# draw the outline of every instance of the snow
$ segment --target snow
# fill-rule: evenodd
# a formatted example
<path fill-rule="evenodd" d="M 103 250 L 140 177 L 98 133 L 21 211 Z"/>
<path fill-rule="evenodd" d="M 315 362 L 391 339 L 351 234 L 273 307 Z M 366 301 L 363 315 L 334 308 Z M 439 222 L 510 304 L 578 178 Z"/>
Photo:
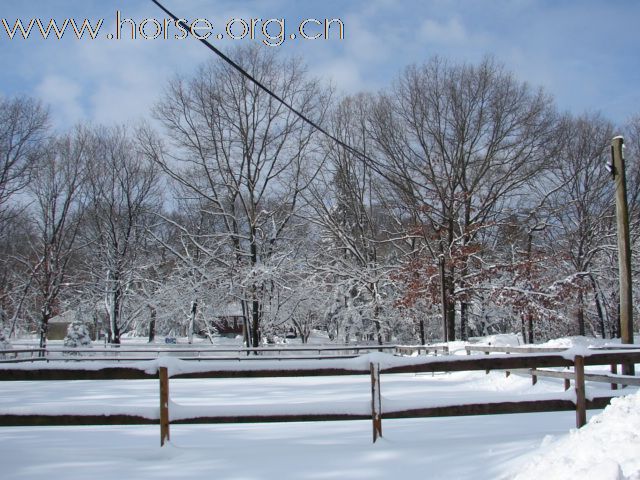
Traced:
<path fill-rule="evenodd" d="M 611 340 L 604 341 L 599 339 L 579 336 L 572 337 L 566 337 L 550 340 L 538 346 L 541 347 L 554 347 L 571 349 L 572 348 L 581 348 L 586 349 L 592 347 L 600 347 L 607 343 L 611 343 Z"/>
<path fill-rule="evenodd" d="M 488 336 L 469 339 L 475 344 L 474 340 L 484 345 L 499 346 L 521 346 L 521 343 L 519 335 L 513 334 L 497 334 Z"/>
<path fill-rule="evenodd" d="M 159 448 L 159 426 L 0 427 L 0 458 L 3 480 L 26 479 L 102 480 L 184 478 L 195 479 L 295 479 L 300 480 L 418 478 L 451 479 L 559 479 L 572 478 L 640 480 L 640 395 L 634 387 L 612 392 L 607 384 L 588 384 L 588 395 L 620 394 L 603 413 L 591 412 L 589 425 L 576 431 L 574 411 L 541 413 L 395 420 L 384 419 L 384 413 L 404 409 L 467 403 L 545 399 L 575 399 L 574 389 L 564 392 L 562 379 L 540 378 L 535 386 L 525 374 L 477 371 L 428 374 L 381 374 L 383 438 L 372 444 L 371 421 L 309 422 L 266 424 L 171 425 L 171 442 Z M 368 415 L 371 409 L 370 378 L 366 375 L 325 377 L 170 379 L 170 415 L 172 420 L 206 416 L 334 413 Z M 3 382 L 0 397 L 0 414 L 130 414 L 157 420 L 159 413 L 157 379 L 144 380 Z M 374 352 L 355 359 L 323 360 L 321 366 L 368 371 L 370 361 L 377 362 L 383 367 L 443 360 L 441 356 L 402 358 Z M 210 369 L 213 363 L 185 361 L 168 356 L 153 360 L 117 364 L 155 373 L 160 365 L 167 367 L 172 375 Z M 293 369 L 318 368 L 318 362 L 306 360 L 215 361 L 216 369 Z M 99 361 L 4 365 L 0 368 L 103 368 L 113 364 Z M 554 342 L 575 352 L 603 342 L 579 337 Z M 494 338 L 495 344 L 512 341 L 508 338 Z M 467 355 L 449 357 L 463 361 Z"/>
<path fill-rule="evenodd" d="M 606 480 L 640 480 L 640 392 L 626 397 L 613 399 L 610 405 L 600 414 L 592 418 L 586 426 L 578 430 L 574 430 L 556 440 L 546 439 L 536 455 L 515 478 L 519 480 L 537 480 L 541 478 L 548 480 L 575 478 L 584 478 Z"/>
<path fill-rule="evenodd" d="M 160 449 L 158 426 L 6 427 L 0 429 L 0 460 L 3 466 L 3 480 L 63 478 L 67 480 L 84 479 L 104 480 L 168 478 L 211 479 L 386 479 L 396 477 L 479 479 L 508 478 L 522 461 L 522 456 L 538 447 L 545 437 L 563 435 L 575 425 L 575 412 L 397 420 L 383 420 L 383 438 L 372 445 L 370 421 L 319 422 L 311 423 L 204 425 L 171 425 L 171 444 Z M 285 408 L 290 413 L 317 409 L 370 412 L 370 385 L 368 376 L 226 379 L 180 379 L 170 381 L 171 411 L 174 419 L 198 413 L 270 413 Z M 117 412 L 126 404 L 130 413 L 158 412 L 157 380 L 127 380 L 123 381 L 93 381 L 4 382 L 0 403 L 0 411 L 24 410 L 88 413 Z M 381 382 L 383 411 L 399 405 L 430 404 L 493 396 L 564 395 L 560 382 L 541 380 L 534 387 L 526 377 L 512 374 L 508 379 L 500 372 L 459 372 L 450 374 L 383 375 Z"/>
<path fill-rule="evenodd" d="M 81 480 L 164 479 L 185 478 L 191 480 L 330 480 L 410 478 L 491 480 L 508 477 L 508 467 L 513 466 L 521 454 L 535 447 L 546 434 L 558 435 L 568 430 L 573 422 L 572 412 L 558 412 L 546 415 L 536 414 L 383 421 L 383 437 L 375 445 L 371 443 L 371 422 L 362 421 L 317 423 L 171 426 L 171 443 L 160 449 L 158 428 L 149 426 L 107 427 L 90 427 L 4 428 L 0 430 L 0 443 L 4 480 Z"/>

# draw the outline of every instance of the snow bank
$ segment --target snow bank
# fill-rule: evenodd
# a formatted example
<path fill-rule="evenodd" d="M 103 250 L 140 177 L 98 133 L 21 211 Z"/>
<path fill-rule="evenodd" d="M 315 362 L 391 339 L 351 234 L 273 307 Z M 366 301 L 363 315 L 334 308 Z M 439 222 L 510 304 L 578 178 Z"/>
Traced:
<path fill-rule="evenodd" d="M 537 480 L 541 478 L 548 480 L 563 480 L 569 478 L 588 478 L 592 480 L 640 480 L 640 392 L 629 396 L 613 399 L 611 404 L 601 414 L 594 416 L 586 426 L 578 430 L 572 430 L 570 434 L 557 440 L 545 439 L 540 449 L 515 478 L 517 480 Z"/>
<path fill-rule="evenodd" d="M 573 348 L 581 348 L 586 349 L 592 347 L 601 347 L 609 344 L 616 344 L 612 339 L 604 340 L 591 337 L 577 336 L 566 337 L 550 340 L 542 344 L 536 346 L 544 347 Z"/>
<path fill-rule="evenodd" d="M 470 343 L 479 343 L 483 345 L 500 346 L 521 346 L 520 336 L 516 334 L 496 334 L 483 337 L 475 337 L 470 339 Z"/>

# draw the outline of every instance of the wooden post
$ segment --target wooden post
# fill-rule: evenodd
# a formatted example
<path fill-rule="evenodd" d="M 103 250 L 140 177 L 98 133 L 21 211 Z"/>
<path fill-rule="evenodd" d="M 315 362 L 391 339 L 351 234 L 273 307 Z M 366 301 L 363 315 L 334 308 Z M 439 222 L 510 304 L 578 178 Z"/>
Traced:
<path fill-rule="evenodd" d="M 564 389 L 565 391 L 569 390 L 570 386 L 570 379 L 566 378 L 564 380 Z"/>
<path fill-rule="evenodd" d="M 611 373 L 615 375 L 617 374 L 617 364 L 611 364 Z M 615 383 L 611 383 L 611 390 L 616 390 L 618 389 L 618 385 Z"/>
<path fill-rule="evenodd" d="M 508 378 L 509 377 L 511 372 L 508 370 L 505 371 L 506 376 L 505 374 L 506 378 Z M 510 352 L 506 352 L 506 354 L 510 354 Z"/>
<path fill-rule="evenodd" d="M 631 257 L 628 208 L 626 184 L 625 161 L 623 151 L 623 137 L 618 136 L 612 139 L 612 160 L 611 171 L 615 184 L 617 231 L 618 245 L 620 299 L 620 321 L 621 343 L 626 344 L 634 344 L 633 332 Z M 622 367 L 622 375 L 635 375 L 634 363 L 624 363 Z"/>
<path fill-rule="evenodd" d="M 380 379 L 380 367 L 378 363 L 370 363 L 371 381 L 372 403 L 372 413 L 373 435 L 373 444 L 377 441 L 378 437 L 382 437 L 382 413 L 381 402 Z"/>
<path fill-rule="evenodd" d="M 575 380 L 576 402 L 576 427 L 579 428 L 586 424 L 586 395 L 585 388 L 584 365 L 584 357 L 580 356 L 576 356 L 574 360 Z"/>
<path fill-rule="evenodd" d="M 169 416 L 169 388 L 168 369 L 165 367 L 159 367 L 160 393 L 160 423 L 161 445 L 162 446 L 170 439 Z"/>
<path fill-rule="evenodd" d="M 485 371 L 487 375 L 490 373 L 490 369 L 486 369 Z M 489 351 L 485 351 L 485 355 L 489 355 L 490 353 Z"/>
<path fill-rule="evenodd" d="M 533 368 L 531 371 L 532 381 L 532 385 L 536 385 L 537 383 L 537 375 L 535 375 Z"/>

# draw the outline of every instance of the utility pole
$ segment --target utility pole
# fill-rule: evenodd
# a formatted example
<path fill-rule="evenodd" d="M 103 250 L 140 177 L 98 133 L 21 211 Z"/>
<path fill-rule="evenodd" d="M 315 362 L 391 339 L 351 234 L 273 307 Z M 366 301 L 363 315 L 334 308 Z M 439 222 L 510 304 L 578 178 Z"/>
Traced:
<path fill-rule="evenodd" d="M 625 164 L 623 150 L 623 137 L 618 136 L 612 139 L 612 160 L 611 171 L 615 184 L 616 210 L 619 267 L 620 299 L 620 322 L 621 344 L 634 344 L 633 329 L 632 292 L 631 257 L 628 206 L 627 201 Z M 624 364 L 621 371 L 625 375 L 634 375 L 634 364 Z"/>

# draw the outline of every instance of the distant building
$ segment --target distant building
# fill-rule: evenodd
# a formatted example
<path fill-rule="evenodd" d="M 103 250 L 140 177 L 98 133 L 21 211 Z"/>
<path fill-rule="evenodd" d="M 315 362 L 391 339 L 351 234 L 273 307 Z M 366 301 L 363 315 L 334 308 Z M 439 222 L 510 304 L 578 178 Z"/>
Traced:
<path fill-rule="evenodd" d="M 222 336 L 234 338 L 239 335 L 243 335 L 243 324 L 244 316 L 241 305 L 242 304 L 236 303 L 226 305 L 221 308 L 214 310 L 214 313 L 212 323 L 218 334 Z"/>
<path fill-rule="evenodd" d="M 51 318 L 48 323 L 47 340 L 63 340 L 66 336 L 69 325 L 75 321 L 78 317 L 78 312 L 75 310 L 68 310 L 61 314 Z M 84 322 L 88 329 L 92 339 L 96 340 L 96 332 L 98 331 L 99 325 L 97 325 L 97 321 L 86 321 Z"/>

